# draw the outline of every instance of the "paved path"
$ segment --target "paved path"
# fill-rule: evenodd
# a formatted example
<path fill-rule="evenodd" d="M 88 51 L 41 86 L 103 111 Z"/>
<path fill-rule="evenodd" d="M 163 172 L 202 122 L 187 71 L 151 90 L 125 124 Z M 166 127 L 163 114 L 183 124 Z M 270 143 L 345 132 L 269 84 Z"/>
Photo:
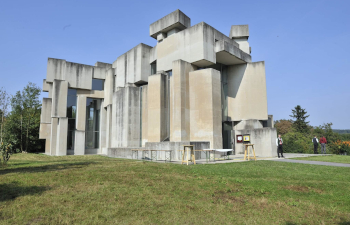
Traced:
<path fill-rule="evenodd" d="M 275 161 L 283 162 L 298 163 L 306 164 L 321 165 L 330 166 L 345 167 L 350 167 L 350 164 L 340 163 L 327 162 L 317 161 L 298 160 L 288 159 L 275 159 L 271 161 Z"/>

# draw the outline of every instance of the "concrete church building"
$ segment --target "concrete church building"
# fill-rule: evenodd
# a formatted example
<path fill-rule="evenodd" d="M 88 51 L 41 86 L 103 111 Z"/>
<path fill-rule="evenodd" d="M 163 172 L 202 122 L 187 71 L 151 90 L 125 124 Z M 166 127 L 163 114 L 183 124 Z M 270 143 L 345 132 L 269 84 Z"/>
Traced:
<path fill-rule="evenodd" d="M 179 159 L 182 145 L 193 144 L 196 149 L 212 148 L 217 149 L 234 148 L 237 153 L 243 153 L 243 144 L 236 142 L 236 135 L 249 134 L 258 156 L 276 156 L 275 139 L 277 135 L 272 116 L 268 116 L 267 103 L 265 66 L 264 62 L 252 62 L 251 49 L 248 42 L 249 32 L 248 25 L 233 25 L 227 36 L 204 22 L 191 26 L 191 19 L 178 9 L 150 25 L 150 36 L 158 41 L 154 47 L 141 43 L 118 57 L 112 64 L 96 62 L 94 66 L 75 63 L 60 59 L 48 58 L 47 75 L 43 83 L 43 91 L 48 92 L 48 98 L 43 98 L 40 129 L 40 138 L 46 140 L 45 153 L 51 155 L 64 155 L 105 154 L 110 156 L 132 158 L 131 148 L 174 150 L 172 158 Z M 202 157 L 200 153 L 195 157 Z"/>

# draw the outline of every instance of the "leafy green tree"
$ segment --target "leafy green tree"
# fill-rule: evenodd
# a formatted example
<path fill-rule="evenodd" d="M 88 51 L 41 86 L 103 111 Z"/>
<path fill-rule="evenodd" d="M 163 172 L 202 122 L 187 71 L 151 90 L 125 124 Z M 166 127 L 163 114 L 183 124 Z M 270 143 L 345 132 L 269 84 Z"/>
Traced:
<path fill-rule="evenodd" d="M 38 139 L 39 135 L 40 118 L 41 104 L 39 98 L 41 90 L 36 84 L 29 82 L 25 88 L 21 91 L 17 91 L 17 93 L 12 97 L 11 102 L 12 111 L 8 117 L 6 125 L 7 132 L 6 133 L 6 137 L 9 141 L 9 142 L 14 144 L 15 148 L 21 151 L 32 151 L 42 147 L 42 141 Z"/>
<path fill-rule="evenodd" d="M 305 120 L 310 116 L 305 114 L 307 114 L 307 113 L 305 109 L 304 109 L 300 107 L 302 106 L 298 105 L 293 109 L 292 110 L 292 115 L 289 116 L 295 119 L 293 121 L 293 126 L 296 130 L 298 132 L 302 133 L 306 133 L 310 131 L 309 125 L 308 125 L 309 123 L 310 122 Z"/>
<path fill-rule="evenodd" d="M 274 127 L 275 126 L 277 130 L 277 134 L 284 135 L 288 133 L 293 131 L 293 126 L 292 128 L 293 122 L 294 121 L 282 119 L 280 120 L 275 121 Z"/>
<path fill-rule="evenodd" d="M 0 143 L 3 142 L 3 136 L 4 130 L 5 118 L 8 112 L 8 108 L 10 104 L 10 96 L 3 87 L 1 88 L 0 89 Z"/>

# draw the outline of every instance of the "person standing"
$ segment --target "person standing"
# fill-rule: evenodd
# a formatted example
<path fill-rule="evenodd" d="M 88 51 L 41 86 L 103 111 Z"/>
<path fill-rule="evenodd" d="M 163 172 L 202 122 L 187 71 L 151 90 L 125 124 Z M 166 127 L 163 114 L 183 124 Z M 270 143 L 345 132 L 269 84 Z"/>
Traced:
<path fill-rule="evenodd" d="M 283 147 L 282 149 L 283 143 L 283 138 L 282 140 L 281 135 L 278 135 L 278 139 L 277 137 L 276 142 L 277 148 L 278 158 L 280 158 L 280 154 L 281 152 L 281 157 L 284 158 L 283 153 Z"/>
<path fill-rule="evenodd" d="M 314 154 L 318 154 L 318 144 L 319 142 L 316 135 L 312 140 L 312 141 L 314 145 Z"/>
<path fill-rule="evenodd" d="M 325 137 L 323 135 L 320 139 L 321 147 L 321 152 L 322 154 L 326 154 L 326 145 L 327 141 Z"/>

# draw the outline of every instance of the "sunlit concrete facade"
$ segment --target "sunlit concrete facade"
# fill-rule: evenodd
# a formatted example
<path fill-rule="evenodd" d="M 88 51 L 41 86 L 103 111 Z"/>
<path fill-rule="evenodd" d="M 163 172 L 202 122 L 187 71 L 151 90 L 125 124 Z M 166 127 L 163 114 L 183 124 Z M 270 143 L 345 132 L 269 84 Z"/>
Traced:
<path fill-rule="evenodd" d="M 150 25 L 150 36 L 158 43 L 153 47 L 142 43 L 120 56 L 112 63 L 97 62 L 94 66 L 75 63 L 60 59 L 48 58 L 47 75 L 43 83 L 43 90 L 48 92 L 48 98 L 44 98 L 41 115 L 40 138 L 46 140 L 46 153 L 50 155 L 64 155 L 105 154 L 117 157 L 131 157 L 130 149 L 137 148 L 174 150 L 175 157 L 180 157 L 177 151 L 184 144 L 194 144 L 199 148 L 235 148 L 238 153 L 242 152 L 242 145 L 235 143 L 235 135 L 250 132 L 255 137 L 257 154 L 268 156 L 276 155 L 275 148 L 271 144 L 276 136 L 272 118 L 267 111 L 266 79 L 264 62 L 252 62 L 251 49 L 248 42 L 249 32 L 248 25 L 233 25 L 227 36 L 204 22 L 191 26 L 191 19 L 179 10 L 177 10 Z M 255 130 L 263 130 L 259 136 Z"/>

